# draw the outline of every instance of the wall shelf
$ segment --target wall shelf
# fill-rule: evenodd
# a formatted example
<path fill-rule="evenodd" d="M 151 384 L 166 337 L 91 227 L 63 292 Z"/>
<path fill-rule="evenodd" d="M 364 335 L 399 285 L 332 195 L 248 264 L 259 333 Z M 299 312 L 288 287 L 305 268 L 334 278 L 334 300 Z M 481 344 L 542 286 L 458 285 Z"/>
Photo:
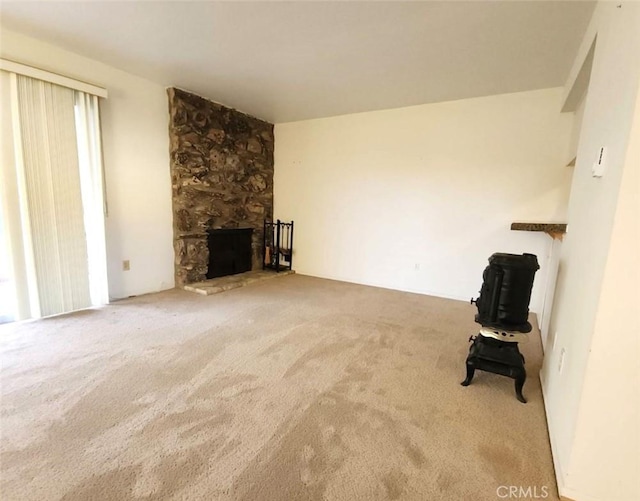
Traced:
<path fill-rule="evenodd" d="M 567 224 L 565 223 L 551 223 L 529 222 L 513 222 L 511 225 L 511 230 L 520 231 L 545 232 L 555 239 L 562 239 L 566 232 Z"/>

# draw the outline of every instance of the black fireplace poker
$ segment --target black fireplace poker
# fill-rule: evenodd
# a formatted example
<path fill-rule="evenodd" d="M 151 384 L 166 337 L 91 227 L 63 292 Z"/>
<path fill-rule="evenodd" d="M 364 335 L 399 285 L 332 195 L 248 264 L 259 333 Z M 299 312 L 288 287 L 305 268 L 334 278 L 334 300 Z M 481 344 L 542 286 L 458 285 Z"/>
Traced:
<path fill-rule="evenodd" d="M 474 320 L 482 326 L 477 336 L 468 338 L 472 342 L 466 362 L 466 378 L 461 384 L 466 387 L 471 383 L 476 369 L 507 376 L 515 380 L 515 390 L 517 398 L 521 403 L 527 403 L 521 391 L 526 380 L 525 361 L 518 348 L 518 342 L 526 338 L 532 327 L 528 320 L 529 306 L 535 273 L 539 268 L 537 257 L 532 254 L 519 255 L 502 253 L 494 253 L 489 259 L 489 265 L 485 268 L 480 295 L 476 300 L 472 299 L 471 303 L 476 305 L 478 312 Z"/>

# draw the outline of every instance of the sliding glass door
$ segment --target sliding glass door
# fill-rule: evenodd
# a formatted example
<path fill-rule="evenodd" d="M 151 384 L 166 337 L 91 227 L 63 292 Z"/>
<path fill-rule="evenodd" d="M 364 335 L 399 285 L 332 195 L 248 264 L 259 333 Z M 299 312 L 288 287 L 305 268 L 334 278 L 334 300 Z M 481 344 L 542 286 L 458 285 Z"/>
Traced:
<path fill-rule="evenodd" d="M 15 286 L 13 280 L 13 274 L 11 268 L 11 260 L 8 250 L 9 244 L 4 223 L 4 201 L 0 192 L 0 324 L 6 323 L 15 320 L 16 316 L 15 293 Z"/>
<path fill-rule="evenodd" d="M 11 131 L 13 136 L 13 166 L 4 161 L 2 167 L 6 181 L 3 187 L 7 199 L 5 220 L 10 230 L 6 232 L 16 299 L 19 318 L 48 316 L 106 303 L 107 299 L 103 183 L 101 159 L 98 98 L 69 88 L 21 75 L 10 74 Z M 2 71 L 3 84 L 7 78 Z M 3 116 L 3 130 L 7 124 Z"/>

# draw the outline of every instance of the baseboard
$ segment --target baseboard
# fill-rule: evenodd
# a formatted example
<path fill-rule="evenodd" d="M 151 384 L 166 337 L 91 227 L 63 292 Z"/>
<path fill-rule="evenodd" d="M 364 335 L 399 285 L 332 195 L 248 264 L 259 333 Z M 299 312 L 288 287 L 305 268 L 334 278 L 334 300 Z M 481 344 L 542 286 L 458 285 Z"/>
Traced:
<path fill-rule="evenodd" d="M 559 494 L 562 501 L 610 501 L 607 499 L 597 498 L 595 497 L 578 493 L 572 489 L 569 489 L 565 487 L 563 492 Z"/>
<path fill-rule="evenodd" d="M 392 287 L 388 285 L 367 281 L 355 281 L 352 279 L 334 275 L 320 274 L 297 270 L 297 274 L 318 278 L 354 284 L 384 289 L 430 296 L 435 297 L 454 300 L 469 303 L 469 299 L 459 296 L 448 295 L 433 291 L 404 288 Z"/>
<path fill-rule="evenodd" d="M 561 466 L 559 463 L 559 457 L 549 424 L 549 417 L 546 402 L 545 384 L 542 371 L 540 371 L 539 376 L 541 386 L 546 419 L 550 445 L 551 447 L 552 457 L 556 479 L 556 484 L 561 501 L 607 501 L 606 499 L 602 499 L 580 493 L 564 485 L 564 477 Z"/>
<path fill-rule="evenodd" d="M 547 403 L 546 387 L 542 371 L 539 372 L 539 377 L 541 385 L 543 400 L 543 406 L 545 411 L 545 415 L 549 439 L 552 454 L 552 458 L 556 480 L 556 485 L 561 498 L 565 497 L 564 486 L 563 482 L 564 478 L 561 466 L 559 462 L 559 456 L 557 452 L 554 439 L 549 424 L 550 421 L 548 411 Z M 568 500 L 571 501 L 577 501 L 575 500 Z"/>

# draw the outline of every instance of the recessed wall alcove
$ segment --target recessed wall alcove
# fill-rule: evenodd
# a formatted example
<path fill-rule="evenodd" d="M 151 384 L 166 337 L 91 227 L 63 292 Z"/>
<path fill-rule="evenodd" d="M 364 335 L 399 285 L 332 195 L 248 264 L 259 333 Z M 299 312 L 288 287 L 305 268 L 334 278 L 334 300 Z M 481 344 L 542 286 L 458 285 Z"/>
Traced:
<path fill-rule="evenodd" d="M 171 164 L 175 265 L 175 278 L 178 286 L 206 280 L 210 261 L 208 235 L 209 230 L 243 228 L 251 229 L 251 269 L 262 269 L 263 220 L 273 218 L 273 156 L 274 146 L 273 125 L 180 89 L 170 88 L 168 92 L 170 117 L 169 127 Z"/>

